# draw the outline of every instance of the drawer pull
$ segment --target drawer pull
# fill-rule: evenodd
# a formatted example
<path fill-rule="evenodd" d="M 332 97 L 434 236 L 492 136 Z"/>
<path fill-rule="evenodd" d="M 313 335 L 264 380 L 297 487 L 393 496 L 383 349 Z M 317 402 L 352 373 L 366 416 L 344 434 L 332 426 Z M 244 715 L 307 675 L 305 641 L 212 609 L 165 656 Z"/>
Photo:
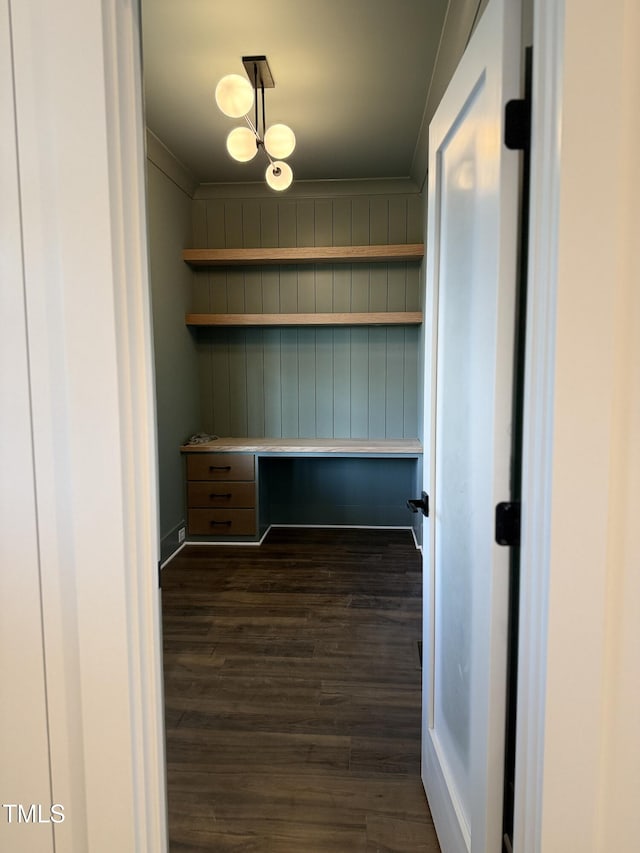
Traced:
<path fill-rule="evenodd" d="M 230 465 L 224 466 L 215 466 L 211 465 L 210 467 L 209 465 L 209 470 L 213 471 L 214 470 L 228 471 L 232 470 Z"/>
<path fill-rule="evenodd" d="M 232 493 L 212 493 L 208 496 L 212 499 L 218 498 L 229 499 L 232 497 Z"/>
<path fill-rule="evenodd" d="M 224 526 L 229 526 L 233 523 L 232 522 L 231 520 L 221 521 L 211 520 L 210 523 L 211 526 L 221 525 Z"/>

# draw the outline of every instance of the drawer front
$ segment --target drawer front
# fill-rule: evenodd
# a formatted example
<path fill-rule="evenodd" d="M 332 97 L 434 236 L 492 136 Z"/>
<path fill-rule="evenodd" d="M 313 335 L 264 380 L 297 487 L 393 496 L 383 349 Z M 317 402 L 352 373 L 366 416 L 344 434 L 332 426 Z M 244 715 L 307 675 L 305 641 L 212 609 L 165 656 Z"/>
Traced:
<path fill-rule="evenodd" d="M 219 507 L 223 508 L 230 507 L 255 508 L 255 484 L 251 482 L 233 482 L 221 481 L 216 483 L 199 481 L 201 482 L 188 482 L 188 508 Z"/>
<path fill-rule="evenodd" d="M 254 454 L 219 453 L 202 453 L 187 455 L 187 480 L 227 480 L 250 481 L 254 480 Z"/>
<path fill-rule="evenodd" d="M 203 509 L 189 509 L 188 514 L 188 524 L 189 534 L 194 535 L 223 536 L 256 535 L 256 515 L 254 509 Z"/>

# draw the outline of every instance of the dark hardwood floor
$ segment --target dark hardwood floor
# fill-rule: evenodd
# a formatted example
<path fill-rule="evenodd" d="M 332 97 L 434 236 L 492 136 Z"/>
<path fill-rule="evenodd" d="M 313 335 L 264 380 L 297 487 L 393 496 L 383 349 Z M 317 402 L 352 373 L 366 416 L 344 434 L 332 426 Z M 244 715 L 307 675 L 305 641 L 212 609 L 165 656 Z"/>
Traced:
<path fill-rule="evenodd" d="M 193 851 L 286 853 L 436 853 L 439 849 L 420 779 L 420 712 L 421 564 L 410 535 L 407 531 L 275 528 L 261 546 L 188 546 L 163 571 L 163 594 L 167 751 L 171 853 Z"/>

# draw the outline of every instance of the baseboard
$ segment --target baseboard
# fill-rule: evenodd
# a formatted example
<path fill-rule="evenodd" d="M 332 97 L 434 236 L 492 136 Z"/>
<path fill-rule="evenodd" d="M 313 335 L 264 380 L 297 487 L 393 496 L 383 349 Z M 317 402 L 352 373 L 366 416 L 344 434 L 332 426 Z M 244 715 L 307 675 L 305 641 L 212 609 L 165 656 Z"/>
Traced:
<path fill-rule="evenodd" d="M 160 560 L 161 566 L 165 565 L 181 549 L 184 544 L 184 540 L 181 541 L 179 537 L 179 530 L 187 528 L 183 519 L 168 533 L 161 537 L 160 546 Z"/>
<path fill-rule="evenodd" d="M 236 547 L 240 546 L 251 547 L 261 546 L 271 529 L 295 528 L 312 529 L 343 529 L 380 530 L 406 530 L 411 532 L 417 550 L 423 551 L 417 540 L 414 528 L 407 525 L 354 525 L 322 524 L 284 524 L 270 524 L 258 540 L 231 540 L 221 541 L 187 540 L 178 547 L 166 560 L 161 563 L 161 569 L 176 556 L 186 545 L 193 546 L 219 547 L 224 546 Z"/>

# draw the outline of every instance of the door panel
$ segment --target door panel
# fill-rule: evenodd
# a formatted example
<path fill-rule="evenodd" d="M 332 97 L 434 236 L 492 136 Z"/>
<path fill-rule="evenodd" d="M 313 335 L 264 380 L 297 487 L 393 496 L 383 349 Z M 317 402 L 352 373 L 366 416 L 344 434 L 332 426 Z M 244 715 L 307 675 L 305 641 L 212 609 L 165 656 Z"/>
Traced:
<path fill-rule="evenodd" d="M 502 146 L 502 119 L 505 102 L 518 94 L 520 32 L 516 3 L 491 0 L 430 127 L 429 224 L 427 251 L 427 314 L 429 330 L 425 396 L 426 453 L 424 488 L 431 496 L 432 516 L 425 520 L 424 552 L 425 654 L 423 729 L 423 779 L 444 853 L 497 851 L 501 850 L 509 554 L 494 543 L 494 512 L 496 503 L 509 498 L 509 482 L 517 230 L 517 155 Z"/>

